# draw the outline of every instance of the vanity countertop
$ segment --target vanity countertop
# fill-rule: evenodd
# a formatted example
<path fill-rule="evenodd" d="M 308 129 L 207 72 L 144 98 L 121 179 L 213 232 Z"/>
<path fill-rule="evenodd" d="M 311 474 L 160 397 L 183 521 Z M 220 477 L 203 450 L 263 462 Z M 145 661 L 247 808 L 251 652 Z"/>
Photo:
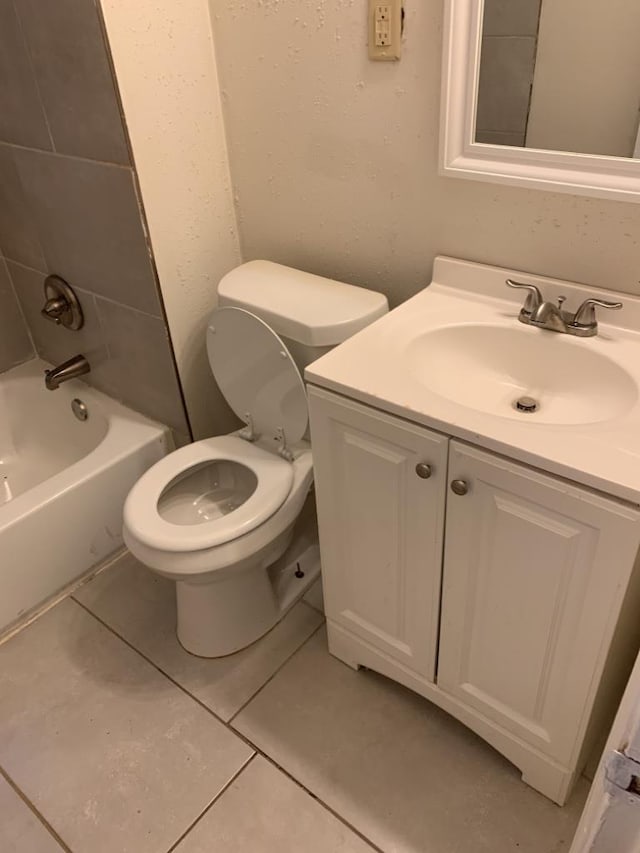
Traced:
<path fill-rule="evenodd" d="M 439 256 L 436 261 L 431 285 L 306 368 L 306 381 L 377 408 L 615 496 L 640 505 L 640 298 L 549 278 Z M 523 325 L 517 319 L 525 295 L 504 285 L 507 278 L 538 285 L 547 301 L 567 296 L 566 307 L 573 312 L 585 298 L 596 297 L 624 302 L 621 311 L 598 310 L 599 333 L 596 337 L 580 338 Z M 540 401 L 540 411 L 524 414 L 513 409 L 513 401 L 524 394 Z"/>

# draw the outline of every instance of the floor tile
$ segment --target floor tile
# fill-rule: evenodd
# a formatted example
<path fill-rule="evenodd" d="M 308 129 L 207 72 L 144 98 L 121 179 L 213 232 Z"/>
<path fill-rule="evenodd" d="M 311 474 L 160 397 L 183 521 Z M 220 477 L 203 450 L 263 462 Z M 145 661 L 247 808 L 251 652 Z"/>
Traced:
<path fill-rule="evenodd" d="M 175 634 L 175 585 L 145 568 L 132 555 L 128 554 L 75 593 L 76 598 L 187 690 L 225 720 L 229 720 L 323 622 L 321 614 L 304 604 L 298 604 L 271 632 L 248 648 L 229 657 L 217 659 L 204 659 L 189 654 L 180 646 Z"/>
<path fill-rule="evenodd" d="M 383 850 L 398 853 L 535 853 L 557 853 L 568 850 L 586 793 L 586 783 L 581 782 L 577 796 L 563 810 L 522 783 L 518 771 L 471 732 L 423 698 L 372 672 L 352 670 L 327 654 L 325 631 L 319 631 L 236 718 L 233 725 L 285 770 Z"/>
<path fill-rule="evenodd" d="M 294 782 L 259 755 L 251 762 L 176 849 L 176 853 L 249 853 L 349 853 L 370 853 L 373 849 Z"/>
<path fill-rule="evenodd" d="M 79 853 L 158 853 L 170 847 L 252 755 L 252 751 L 201 707 L 72 600 L 68 598 L 0 648 L 0 764 L 69 847 Z"/>
<path fill-rule="evenodd" d="M 8 783 L 0 776 L 0 850 L 4 853 L 61 853 L 62 849 L 50 833 Z"/>

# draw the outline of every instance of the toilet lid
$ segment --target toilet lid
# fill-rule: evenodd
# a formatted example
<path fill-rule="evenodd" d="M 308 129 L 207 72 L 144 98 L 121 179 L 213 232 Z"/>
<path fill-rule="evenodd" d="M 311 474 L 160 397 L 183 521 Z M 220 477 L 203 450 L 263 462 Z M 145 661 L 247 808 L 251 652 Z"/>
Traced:
<path fill-rule="evenodd" d="M 233 307 L 224 307 L 215 310 L 210 317 L 206 338 L 208 356 L 212 372 L 228 403 L 239 418 L 246 422 L 249 414 L 255 431 L 259 435 L 275 438 L 279 428 L 283 428 L 287 444 L 295 443 L 304 436 L 308 422 L 307 400 L 303 381 L 299 371 L 283 341 L 266 323 L 246 310 Z"/>

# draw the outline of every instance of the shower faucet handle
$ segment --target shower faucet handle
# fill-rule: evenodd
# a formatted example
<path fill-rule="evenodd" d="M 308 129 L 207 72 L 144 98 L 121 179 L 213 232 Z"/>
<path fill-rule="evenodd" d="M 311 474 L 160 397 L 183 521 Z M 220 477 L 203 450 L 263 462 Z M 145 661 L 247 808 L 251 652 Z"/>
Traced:
<path fill-rule="evenodd" d="M 44 306 L 41 311 L 42 316 L 52 322 L 58 325 L 62 324 L 62 318 L 69 308 L 69 304 L 66 299 L 59 297 L 47 299 Z"/>
<path fill-rule="evenodd" d="M 82 310 L 76 294 L 66 281 L 55 275 L 49 275 L 44 282 L 44 288 L 45 304 L 40 313 L 45 319 L 70 330 L 79 330 L 85 324 Z"/>

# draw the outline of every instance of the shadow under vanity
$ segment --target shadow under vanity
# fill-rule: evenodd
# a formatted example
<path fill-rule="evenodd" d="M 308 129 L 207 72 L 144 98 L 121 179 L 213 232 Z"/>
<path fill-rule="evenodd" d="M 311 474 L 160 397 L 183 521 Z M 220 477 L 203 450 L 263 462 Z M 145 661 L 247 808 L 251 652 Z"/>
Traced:
<path fill-rule="evenodd" d="M 640 644 L 640 465 L 636 443 L 639 416 L 637 362 L 640 301 L 626 296 L 624 309 L 595 337 L 579 338 L 517 323 L 523 297 L 506 286 L 507 277 L 534 285 L 573 308 L 597 294 L 585 287 L 440 257 L 434 268 L 434 284 L 307 369 L 329 647 L 332 654 L 355 667 L 364 664 L 421 694 L 461 720 L 522 770 L 524 781 L 562 806 L 575 780 L 600 752 Z M 540 402 L 536 409 L 518 409 L 523 394 Z"/>

